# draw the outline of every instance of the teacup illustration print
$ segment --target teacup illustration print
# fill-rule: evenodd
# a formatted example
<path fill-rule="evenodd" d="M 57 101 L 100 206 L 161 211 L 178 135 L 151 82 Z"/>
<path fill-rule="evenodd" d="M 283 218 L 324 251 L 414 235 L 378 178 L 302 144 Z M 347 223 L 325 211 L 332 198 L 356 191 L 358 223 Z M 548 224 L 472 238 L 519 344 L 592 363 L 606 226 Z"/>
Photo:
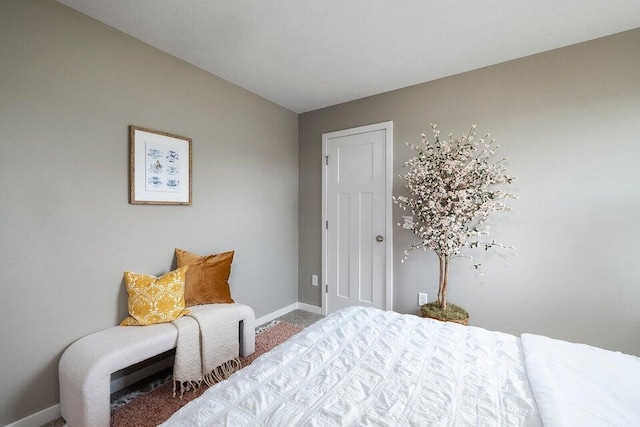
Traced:
<path fill-rule="evenodd" d="M 168 162 L 174 162 L 178 160 L 179 159 L 179 155 L 176 151 L 172 150 L 171 150 L 167 153 L 169 154 L 165 157 L 170 161 Z"/>
<path fill-rule="evenodd" d="M 170 175 L 174 175 L 179 173 L 180 169 L 178 166 L 169 166 L 167 170 L 167 171 Z"/>
<path fill-rule="evenodd" d="M 153 173 L 157 174 L 161 172 L 163 167 L 159 160 L 156 160 L 156 162 L 151 164 L 149 168 L 150 172 Z"/>
<path fill-rule="evenodd" d="M 159 177 L 155 176 L 148 179 L 149 184 L 155 187 L 161 186 L 162 182 Z"/>
<path fill-rule="evenodd" d="M 167 186 L 172 187 L 177 187 L 179 183 L 179 181 L 174 179 L 169 179 L 167 182 Z"/>
<path fill-rule="evenodd" d="M 159 158 L 162 156 L 162 152 L 158 149 L 149 149 L 149 151 L 148 156 L 149 156 L 155 159 Z"/>

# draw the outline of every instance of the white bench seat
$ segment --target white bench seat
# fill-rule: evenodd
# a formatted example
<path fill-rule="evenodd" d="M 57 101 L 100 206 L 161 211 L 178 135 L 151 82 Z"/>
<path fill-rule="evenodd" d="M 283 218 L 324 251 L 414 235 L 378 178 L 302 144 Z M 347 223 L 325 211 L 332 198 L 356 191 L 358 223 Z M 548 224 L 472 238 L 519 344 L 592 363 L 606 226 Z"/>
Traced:
<path fill-rule="evenodd" d="M 61 413 L 69 427 L 108 427 L 110 423 L 110 386 L 111 374 L 125 368 L 175 348 L 177 340 L 177 330 L 174 325 L 167 323 L 147 326 L 117 326 L 93 333 L 74 342 L 64 352 L 59 363 L 59 374 Z M 237 303 L 240 326 L 240 356 L 247 356 L 255 352 L 255 314 L 251 307 Z"/>

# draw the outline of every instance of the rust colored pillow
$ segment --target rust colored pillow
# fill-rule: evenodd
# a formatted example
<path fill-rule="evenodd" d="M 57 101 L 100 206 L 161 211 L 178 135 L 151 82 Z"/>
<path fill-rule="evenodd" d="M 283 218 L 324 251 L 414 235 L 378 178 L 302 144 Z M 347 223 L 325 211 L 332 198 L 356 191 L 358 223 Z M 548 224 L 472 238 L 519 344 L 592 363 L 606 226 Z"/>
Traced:
<path fill-rule="evenodd" d="M 230 275 L 234 252 L 232 251 L 202 257 L 198 255 L 176 248 L 176 256 L 178 268 L 188 265 L 189 267 L 186 273 L 185 288 L 185 302 L 187 307 L 197 305 L 219 303 L 233 303 L 230 292 L 228 280 Z"/>

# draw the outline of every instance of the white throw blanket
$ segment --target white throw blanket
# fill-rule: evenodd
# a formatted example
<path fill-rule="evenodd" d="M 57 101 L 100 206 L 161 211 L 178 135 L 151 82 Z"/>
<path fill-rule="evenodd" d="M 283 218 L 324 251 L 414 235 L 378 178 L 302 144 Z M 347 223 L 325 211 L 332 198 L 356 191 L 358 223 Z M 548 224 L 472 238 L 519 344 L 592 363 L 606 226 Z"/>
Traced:
<path fill-rule="evenodd" d="M 239 357 L 239 334 L 238 309 L 232 304 L 210 304 L 208 305 L 190 307 L 191 314 L 177 319 L 173 322 L 178 331 L 173 377 L 174 383 L 174 398 L 176 393 L 176 386 L 180 383 L 181 397 L 185 391 L 197 389 L 203 382 L 209 386 L 227 378 L 241 367 Z"/>

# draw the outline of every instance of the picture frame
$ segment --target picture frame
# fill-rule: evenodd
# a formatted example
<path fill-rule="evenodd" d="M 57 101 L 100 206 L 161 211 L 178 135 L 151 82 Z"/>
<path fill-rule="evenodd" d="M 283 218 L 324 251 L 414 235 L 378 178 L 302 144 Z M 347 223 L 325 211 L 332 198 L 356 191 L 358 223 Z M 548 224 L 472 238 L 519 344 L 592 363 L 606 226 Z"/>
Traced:
<path fill-rule="evenodd" d="M 130 157 L 129 183 L 130 187 L 130 204 L 173 205 L 192 205 L 192 142 L 191 138 L 131 125 L 129 129 Z"/>

